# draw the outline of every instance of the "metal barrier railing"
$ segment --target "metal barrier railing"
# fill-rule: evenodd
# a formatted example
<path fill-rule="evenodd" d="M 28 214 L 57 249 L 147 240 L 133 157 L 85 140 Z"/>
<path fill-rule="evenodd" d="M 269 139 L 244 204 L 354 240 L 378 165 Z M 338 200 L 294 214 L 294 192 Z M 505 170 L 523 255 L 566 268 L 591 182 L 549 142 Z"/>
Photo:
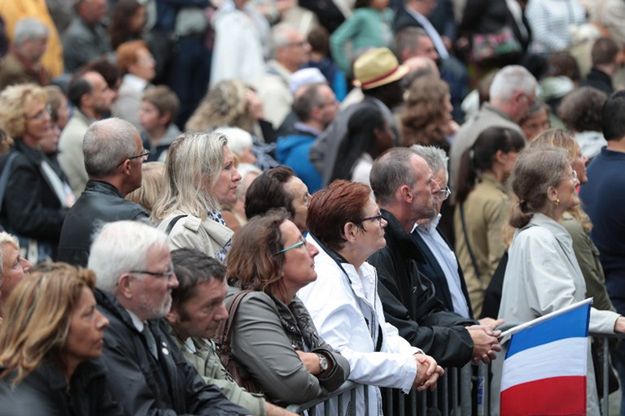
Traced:
<path fill-rule="evenodd" d="M 466 416 L 471 415 L 490 416 L 491 365 L 481 363 L 478 365 L 468 364 L 461 368 L 448 368 L 438 382 L 436 390 L 428 392 L 417 392 L 413 390 L 407 395 L 397 389 L 382 389 L 383 406 L 384 416 L 423 416 L 433 414 L 444 416 Z M 286 408 L 292 412 L 314 416 L 325 416 L 346 415 L 369 416 L 368 396 L 369 392 L 368 386 L 347 381 L 336 391 L 328 395 L 300 405 L 291 405 Z M 625 338 L 621 335 L 593 334 L 593 341 L 601 343 L 602 357 L 601 370 L 595 368 L 595 377 L 601 376 L 603 390 L 598 392 L 602 416 L 609 416 L 609 371 L 610 361 L 606 358 L 610 356 L 608 338 Z M 365 415 L 357 414 L 358 400 L 363 400 L 367 405 L 362 407 Z"/>

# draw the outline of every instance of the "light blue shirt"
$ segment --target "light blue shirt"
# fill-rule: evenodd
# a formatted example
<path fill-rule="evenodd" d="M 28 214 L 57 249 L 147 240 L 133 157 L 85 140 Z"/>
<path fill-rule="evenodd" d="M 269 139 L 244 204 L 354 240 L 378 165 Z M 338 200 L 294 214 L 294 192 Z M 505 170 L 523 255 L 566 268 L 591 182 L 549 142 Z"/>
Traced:
<path fill-rule="evenodd" d="M 449 290 L 451 295 L 454 312 L 466 318 L 470 318 L 469 309 L 466 299 L 463 292 L 458 271 L 458 263 L 455 254 L 440 234 L 436 228 L 441 218 L 441 214 L 439 214 L 427 224 L 415 225 L 412 232 L 417 232 L 422 238 L 436 259 L 445 276 Z"/>

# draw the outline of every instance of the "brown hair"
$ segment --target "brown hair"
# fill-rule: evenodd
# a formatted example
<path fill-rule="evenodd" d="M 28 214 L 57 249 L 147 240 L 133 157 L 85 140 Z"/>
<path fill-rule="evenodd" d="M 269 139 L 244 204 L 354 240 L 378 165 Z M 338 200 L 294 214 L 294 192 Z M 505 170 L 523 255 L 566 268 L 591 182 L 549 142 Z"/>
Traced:
<path fill-rule="evenodd" d="M 529 148 L 542 148 L 551 146 L 565 150 L 567 153 L 568 158 L 571 163 L 576 160 L 580 151 L 579 145 L 572 135 L 564 129 L 549 129 L 537 136 L 535 140 L 530 144 Z M 579 221 L 583 228 L 588 233 L 592 228 L 592 224 L 588 216 L 579 205 L 568 211 L 575 219 Z"/>
<path fill-rule="evenodd" d="M 289 218 L 284 210 L 274 210 L 263 216 L 254 217 L 234 234 L 231 247 L 226 262 L 228 280 L 234 282 L 242 289 L 262 291 L 268 293 L 272 293 L 282 278 L 281 272 L 284 264 L 284 254 L 273 255 L 283 248 L 282 236 L 279 226 Z"/>
<path fill-rule="evenodd" d="M 566 128 L 576 132 L 591 131 L 602 131 L 602 109 L 607 99 L 607 95 L 603 92 L 591 87 L 580 87 L 565 96 L 559 106 L 557 112 Z"/>
<path fill-rule="evenodd" d="M 310 232 L 323 243 L 333 250 L 337 251 L 341 249 L 346 240 L 343 234 L 343 227 L 348 222 L 360 223 L 363 215 L 363 209 L 371 197 L 371 188 L 365 184 L 352 182 L 344 180 L 336 180 L 327 187 L 315 193 L 311 198 L 308 209 L 307 226 Z"/>
<path fill-rule="evenodd" d="M 178 97 L 171 89 L 163 85 L 149 87 L 144 93 L 141 99 L 151 104 L 159 111 L 159 115 L 170 114 L 170 122 L 176 119 L 179 110 L 180 104 Z"/>
<path fill-rule="evenodd" d="M 509 224 L 516 228 L 521 228 L 528 224 L 535 213 L 542 212 L 547 202 L 547 194 L 549 187 L 555 187 L 561 182 L 563 173 L 570 164 L 564 150 L 555 147 L 539 148 L 533 147 L 522 152 L 517 161 L 511 176 L 512 188 L 519 202 L 513 206 Z"/>
<path fill-rule="evenodd" d="M 0 362 L 3 370 L 0 374 L 3 378 L 17 372 L 13 383 L 17 384 L 40 365 L 44 359 L 52 359 L 63 363 L 62 351 L 69 332 L 71 313 L 79 302 L 84 288 L 94 289 L 95 283 L 95 275 L 93 271 L 61 263 L 41 264 L 14 289 L 4 307 L 4 324 L 0 326 Z"/>
<path fill-rule="evenodd" d="M 422 76 L 412 82 L 404 97 L 404 105 L 401 116 L 401 137 L 402 145 L 407 147 L 414 144 L 431 145 L 440 145 L 445 143 L 445 129 L 447 121 L 445 111 L 445 100 L 449 93 L 449 88 L 445 82 L 434 76 Z"/>

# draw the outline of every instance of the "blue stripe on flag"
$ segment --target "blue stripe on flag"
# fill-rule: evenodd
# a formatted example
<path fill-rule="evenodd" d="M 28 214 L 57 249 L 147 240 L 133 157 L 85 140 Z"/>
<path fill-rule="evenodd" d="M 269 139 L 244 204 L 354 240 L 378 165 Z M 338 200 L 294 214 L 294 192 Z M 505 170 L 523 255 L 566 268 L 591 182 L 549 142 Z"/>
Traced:
<path fill-rule="evenodd" d="M 586 304 L 542 322 L 534 326 L 521 331 L 513 335 L 508 350 L 506 354 L 506 358 L 524 350 L 555 341 L 566 338 L 579 337 L 588 337 L 588 322 L 590 310 L 590 304 Z"/>

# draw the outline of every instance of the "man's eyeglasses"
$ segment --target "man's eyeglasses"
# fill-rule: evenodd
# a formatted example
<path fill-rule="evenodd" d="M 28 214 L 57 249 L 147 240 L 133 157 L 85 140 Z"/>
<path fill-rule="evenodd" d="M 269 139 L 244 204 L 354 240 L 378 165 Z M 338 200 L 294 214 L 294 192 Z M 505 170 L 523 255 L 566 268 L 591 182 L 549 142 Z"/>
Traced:
<path fill-rule="evenodd" d="M 362 223 L 368 221 L 372 221 L 377 220 L 381 226 L 383 219 L 382 213 L 379 212 L 377 215 L 373 216 L 367 217 L 360 219 L 359 223 Z"/>
<path fill-rule="evenodd" d="M 449 187 L 441 188 L 441 189 L 435 193 L 441 200 L 445 200 L 450 196 L 451 192 L 450 188 Z"/>
<path fill-rule="evenodd" d="M 288 251 L 299 248 L 305 245 L 306 243 L 306 241 L 302 239 L 301 240 L 294 244 L 290 246 L 284 248 L 274 253 L 273 252 L 273 256 L 288 252 Z"/>
<path fill-rule="evenodd" d="M 116 166 L 120 167 L 126 160 L 131 160 L 135 159 L 142 158 L 142 162 L 143 162 L 147 161 L 150 151 L 148 151 L 144 149 L 142 153 L 138 155 L 131 156 L 126 158 Z"/>
<path fill-rule="evenodd" d="M 173 269 L 169 269 L 168 271 L 162 272 L 154 272 L 146 270 L 133 270 L 129 271 L 129 273 L 140 274 L 144 274 L 159 278 L 165 278 L 168 280 L 174 277 L 175 275 Z"/>

